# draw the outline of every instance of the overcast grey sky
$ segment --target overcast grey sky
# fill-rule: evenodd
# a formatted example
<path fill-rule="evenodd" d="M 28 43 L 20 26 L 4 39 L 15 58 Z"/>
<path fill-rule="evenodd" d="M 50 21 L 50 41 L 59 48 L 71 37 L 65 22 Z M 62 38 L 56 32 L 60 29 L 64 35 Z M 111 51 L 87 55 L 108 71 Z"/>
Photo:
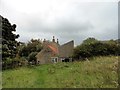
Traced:
<path fill-rule="evenodd" d="M 3 17 L 8 18 L 11 23 L 14 24 L 14 22 L 17 26 L 16 30 L 18 31 L 16 33 L 20 34 L 20 38 L 18 40 L 23 42 L 27 42 L 28 41 L 32 38 L 37 38 L 41 39 L 47 38 L 45 39 L 51 40 L 53 35 L 54 36 L 60 40 L 58 41 L 62 44 L 68 41 L 73 40 L 74 40 L 76 45 L 81 43 L 84 40 L 89 37 L 93 37 L 99 40 L 103 40 L 116 39 L 118 38 L 118 4 L 117 0 L 84 0 L 86 1 L 78 0 L 1 0 L 0 3 L 0 13 Z"/>

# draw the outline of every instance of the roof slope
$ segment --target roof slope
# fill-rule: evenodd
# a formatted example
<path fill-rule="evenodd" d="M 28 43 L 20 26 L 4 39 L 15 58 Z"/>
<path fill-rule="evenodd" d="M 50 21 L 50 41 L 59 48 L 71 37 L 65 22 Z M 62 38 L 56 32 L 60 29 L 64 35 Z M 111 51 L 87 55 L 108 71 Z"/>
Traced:
<path fill-rule="evenodd" d="M 74 47 L 74 41 L 73 40 L 69 42 L 64 44 L 59 47 L 59 56 L 62 57 L 68 57 L 72 56 Z"/>
<path fill-rule="evenodd" d="M 53 45 L 48 45 L 48 46 L 54 53 L 58 54 L 58 50 L 57 47 L 51 46 Z"/>

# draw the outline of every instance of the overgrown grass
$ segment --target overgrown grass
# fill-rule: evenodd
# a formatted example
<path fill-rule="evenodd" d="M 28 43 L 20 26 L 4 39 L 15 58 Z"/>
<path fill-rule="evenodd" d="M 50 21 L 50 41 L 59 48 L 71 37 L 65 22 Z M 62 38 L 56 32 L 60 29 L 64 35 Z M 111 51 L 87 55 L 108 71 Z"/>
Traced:
<path fill-rule="evenodd" d="M 89 88 L 114 88 L 118 86 L 118 76 L 117 72 L 118 64 L 118 57 L 114 56 L 109 56 L 107 57 L 96 57 L 91 59 L 93 60 L 78 62 L 62 63 L 50 64 L 37 66 L 31 67 L 24 67 L 12 70 L 7 70 L 3 71 L 3 84 L 2 82 L 3 88 Z"/>

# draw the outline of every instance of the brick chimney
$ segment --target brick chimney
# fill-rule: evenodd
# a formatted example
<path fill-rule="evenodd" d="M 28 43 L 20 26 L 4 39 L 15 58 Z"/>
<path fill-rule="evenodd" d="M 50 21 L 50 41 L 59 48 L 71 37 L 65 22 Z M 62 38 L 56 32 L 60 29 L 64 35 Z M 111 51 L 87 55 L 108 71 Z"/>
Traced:
<path fill-rule="evenodd" d="M 46 40 L 45 38 L 43 42 L 47 41 Z"/>
<path fill-rule="evenodd" d="M 52 42 L 55 42 L 55 37 L 53 36 Z"/>
<path fill-rule="evenodd" d="M 57 44 L 59 44 L 58 38 L 57 40 Z"/>

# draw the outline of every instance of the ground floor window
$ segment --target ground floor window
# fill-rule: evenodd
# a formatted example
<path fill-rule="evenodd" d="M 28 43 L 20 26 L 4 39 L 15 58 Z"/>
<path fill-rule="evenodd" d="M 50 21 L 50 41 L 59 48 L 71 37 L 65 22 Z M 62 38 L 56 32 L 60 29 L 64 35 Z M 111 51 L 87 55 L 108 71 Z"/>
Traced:
<path fill-rule="evenodd" d="M 72 58 L 61 58 L 61 62 L 71 62 L 72 60 Z"/>
<path fill-rule="evenodd" d="M 61 58 L 61 62 L 65 62 L 65 58 Z"/>
<path fill-rule="evenodd" d="M 40 64 L 40 61 L 37 61 L 37 64 Z"/>
<path fill-rule="evenodd" d="M 58 61 L 58 57 L 51 57 L 51 61 L 54 63 L 57 63 Z"/>

